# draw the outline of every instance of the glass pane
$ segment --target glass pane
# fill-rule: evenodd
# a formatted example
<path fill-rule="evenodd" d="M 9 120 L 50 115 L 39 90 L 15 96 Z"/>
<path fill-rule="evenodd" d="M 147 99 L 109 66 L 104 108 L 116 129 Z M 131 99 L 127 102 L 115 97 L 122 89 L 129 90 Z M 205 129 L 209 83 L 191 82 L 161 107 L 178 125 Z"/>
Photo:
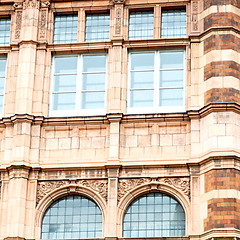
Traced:
<path fill-rule="evenodd" d="M 139 54 L 135 53 L 137 54 L 131 54 L 131 70 L 153 70 L 154 68 L 154 53 L 145 53 Z"/>
<path fill-rule="evenodd" d="M 104 107 L 105 93 L 103 92 L 86 92 L 82 93 L 82 108 L 85 109 L 103 109 Z"/>
<path fill-rule="evenodd" d="M 3 109 L 3 96 L 0 96 L 0 113 L 2 113 Z"/>
<path fill-rule="evenodd" d="M 174 69 L 179 68 L 183 69 L 183 60 L 184 52 L 182 51 L 178 52 L 172 51 L 174 52 L 161 52 L 160 55 L 160 69 Z"/>
<path fill-rule="evenodd" d="M 60 204 L 65 203 L 65 206 L 69 206 L 68 211 L 73 213 L 76 209 L 80 209 L 78 216 L 78 221 L 76 224 L 74 221 L 73 215 L 65 215 L 64 222 L 60 224 L 56 224 L 50 221 L 51 222 L 45 220 L 49 218 L 50 211 L 46 211 L 42 223 L 42 232 L 41 239 L 57 239 L 88 238 L 94 238 L 101 237 L 102 233 L 101 234 L 102 228 L 102 216 L 101 212 L 98 206 L 94 202 L 87 198 L 82 196 L 68 196 L 60 199 L 54 203 L 59 203 L 59 207 L 58 207 L 53 211 L 57 213 L 56 214 L 55 219 L 62 216 L 58 214 L 60 209 Z M 89 217 L 88 211 L 89 205 L 93 205 L 91 208 L 97 209 L 100 211 L 95 211 L 95 214 L 91 215 L 90 214 L 91 218 L 96 218 L 96 216 L 99 216 L 101 220 L 99 223 L 92 221 L 91 224 L 87 223 L 83 224 L 85 218 L 83 217 L 85 216 Z M 89 203 L 85 206 L 82 205 L 83 199 Z M 86 209 L 87 214 L 83 214 L 83 209 Z M 49 209 L 52 210 L 53 205 Z M 95 231 L 97 228 L 98 225 L 98 230 Z"/>
<path fill-rule="evenodd" d="M 64 73 L 65 74 L 69 73 L 74 74 L 72 73 L 77 73 L 77 63 L 78 58 L 76 57 L 56 57 L 55 60 L 55 69 L 54 73 L 56 74 L 60 74 Z"/>
<path fill-rule="evenodd" d="M 175 38 L 182 37 L 180 38 L 186 37 L 186 11 L 183 9 L 177 9 L 173 10 L 162 10 L 162 14 L 161 31 L 161 37 L 164 38 Z"/>
<path fill-rule="evenodd" d="M 137 39 L 144 39 L 153 38 L 153 18 L 154 20 L 153 14 L 154 16 L 153 11 L 141 11 L 137 12 L 130 12 L 129 19 L 129 38 L 130 40 Z"/>
<path fill-rule="evenodd" d="M 179 207 L 178 209 L 172 210 L 170 207 L 170 202 L 173 198 L 168 195 L 160 193 L 153 193 L 149 194 L 146 194 L 132 202 L 126 211 L 123 222 L 123 237 L 164 237 L 175 236 L 180 237 L 185 235 L 185 214 L 183 214 L 181 219 L 171 221 L 170 218 L 171 214 L 175 214 L 178 215 L 181 211 L 184 213 L 182 206 L 176 201 Z M 159 212 L 158 209 L 163 209 L 164 205 L 166 212 L 167 213 Z M 144 208 L 145 212 L 140 213 L 136 211 L 141 209 Z M 159 201 L 159 199 L 164 199 L 162 198 L 166 199 L 165 203 L 169 204 L 163 205 L 164 202 L 165 201 Z M 147 221 L 142 221 L 142 217 L 144 214 Z M 133 208 L 135 213 L 131 213 Z M 133 219 L 130 221 L 127 219 Z"/>
<path fill-rule="evenodd" d="M 53 41 L 55 43 L 66 43 L 77 42 L 77 34 L 78 16 L 76 15 L 62 15 L 60 16 L 55 16 Z"/>
<path fill-rule="evenodd" d="M 182 106 L 183 104 L 183 89 L 161 89 L 159 95 L 160 93 L 159 105 L 162 106 Z"/>
<path fill-rule="evenodd" d="M 0 77 L 5 77 L 6 63 L 6 59 L 0 59 Z"/>
<path fill-rule="evenodd" d="M 183 87 L 183 70 L 173 70 L 169 71 L 169 70 L 167 71 L 160 71 L 160 87 Z"/>
<path fill-rule="evenodd" d="M 93 56 L 83 56 L 83 72 L 91 72 L 106 71 L 106 55 L 97 55 Z"/>
<path fill-rule="evenodd" d="M 131 91 L 130 94 L 131 102 L 130 107 L 153 107 L 153 90 L 133 90 L 135 91 Z"/>
<path fill-rule="evenodd" d="M 154 86 L 154 72 L 132 72 L 131 75 L 131 88 L 153 88 Z"/>
<path fill-rule="evenodd" d="M 109 37 L 110 21 L 110 14 L 108 13 L 98 13 L 96 14 L 86 14 L 86 18 L 85 35 L 85 41 L 91 41 L 89 42 L 98 41 L 109 41 Z"/>
<path fill-rule="evenodd" d="M 75 108 L 75 93 L 62 93 L 60 94 L 54 94 L 53 97 L 53 110 L 74 110 Z"/>
<path fill-rule="evenodd" d="M 76 75 L 59 75 L 54 77 L 54 90 L 55 92 L 68 91 L 75 91 L 76 89 Z"/>
<path fill-rule="evenodd" d="M 0 18 L 0 46 L 2 46 L 9 45 L 10 35 L 10 30 L 11 22 L 10 18 Z"/>

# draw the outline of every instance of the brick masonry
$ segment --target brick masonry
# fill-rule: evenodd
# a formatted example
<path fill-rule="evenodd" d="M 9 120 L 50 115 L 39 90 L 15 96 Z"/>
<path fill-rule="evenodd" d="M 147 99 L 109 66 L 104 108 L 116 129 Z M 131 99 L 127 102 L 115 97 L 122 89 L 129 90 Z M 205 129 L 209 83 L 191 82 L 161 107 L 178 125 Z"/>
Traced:
<path fill-rule="evenodd" d="M 220 169 L 218 170 L 212 170 L 206 173 L 205 176 L 205 192 L 209 192 L 213 190 L 226 189 L 235 189 L 240 191 L 240 171 L 239 171 L 235 169 Z"/>
<path fill-rule="evenodd" d="M 208 218 L 204 220 L 204 230 L 206 231 L 215 228 L 234 228 L 239 229 L 240 225 L 240 212 L 238 211 L 240 208 L 240 200 L 239 200 L 235 198 L 219 198 L 217 199 L 215 198 L 208 201 Z"/>
<path fill-rule="evenodd" d="M 233 13 L 219 12 L 215 13 L 213 13 L 209 15 L 204 18 L 204 30 L 206 30 L 212 27 L 222 27 L 226 26 L 230 27 L 234 27 L 240 30 L 240 16 L 237 15 Z"/>
<path fill-rule="evenodd" d="M 231 49 L 235 51 L 240 52 L 240 47 L 239 49 L 240 43 L 240 38 L 237 37 L 231 34 L 223 34 L 219 35 L 213 35 L 207 38 L 204 42 L 204 54 L 206 54 L 211 51 L 214 50 L 220 50 Z M 228 43 L 230 42 L 231 44 Z"/>
<path fill-rule="evenodd" d="M 204 10 L 212 6 L 219 5 L 217 6 L 226 5 L 230 5 L 240 8 L 240 1 L 238 0 L 205 0 L 204 3 Z"/>
<path fill-rule="evenodd" d="M 240 91 L 236 89 L 232 88 L 212 88 L 204 94 L 204 103 L 207 104 L 215 102 L 231 102 L 240 103 Z"/>
<path fill-rule="evenodd" d="M 230 76 L 238 78 L 240 77 L 240 64 L 234 61 L 214 61 L 204 66 L 204 79 L 205 81 L 212 77 L 217 77 Z"/>

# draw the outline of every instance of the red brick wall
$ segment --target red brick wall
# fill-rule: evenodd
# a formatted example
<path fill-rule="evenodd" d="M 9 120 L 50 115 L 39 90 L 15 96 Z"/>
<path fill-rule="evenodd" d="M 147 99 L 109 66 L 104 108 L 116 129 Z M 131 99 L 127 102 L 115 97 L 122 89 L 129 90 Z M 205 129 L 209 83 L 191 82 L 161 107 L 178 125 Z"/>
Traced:
<path fill-rule="evenodd" d="M 217 102 L 231 102 L 240 103 L 240 91 L 236 89 L 232 88 L 215 88 L 211 89 L 204 94 L 204 103 L 205 105 L 210 103 Z"/>
<path fill-rule="evenodd" d="M 205 192 L 210 192 L 208 191 L 223 189 L 235 189 L 240 191 L 240 171 L 239 171 L 235 169 L 221 169 L 217 170 L 213 169 L 205 174 Z"/>
<path fill-rule="evenodd" d="M 240 8 L 240 1 L 238 0 L 204 0 L 204 9 L 206 9 L 212 6 L 217 5 L 232 5 L 236 7 Z"/>
<path fill-rule="evenodd" d="M 240 78 L 240 64 L 234 61 L 215 61 L 205 65 L 204 70 L 204 79 L 205 81 L 210 78 L 212 77 L 231 76 L 238 78 Z"/>
<path fill-rule="evenodd" d="M 239 200 L 235 198 L 215 198 L 208 201 L 208 216 L 204 221 L 204 230 L 206 231 L 215 228 L 234 228 L 239 229 L 240 227 L 240 210 L 239 212 L 240 206 L 240 200 Z"/>
<path fill-rule="evenodd" d="M 233 13 L 227 12 L 229 13 L 223 12 L 219 12 L 217 13 L 213 13 L 209 15 L 204 18 L 204 30 L 206 30 L 212 27 L 218 27 L 229 26 L 234 27 L 240 30 L 240 16 L 237 15 Z"/>
<path fill-rule="evenodd" d="M 223 34 L 219 35 L 213 35 L 204 40 L 204 54 L 205 54 L 213 50 L 217 50 L 230 49 L 240 52 L 240 38 L 237 37 L 231 34 Z"/>

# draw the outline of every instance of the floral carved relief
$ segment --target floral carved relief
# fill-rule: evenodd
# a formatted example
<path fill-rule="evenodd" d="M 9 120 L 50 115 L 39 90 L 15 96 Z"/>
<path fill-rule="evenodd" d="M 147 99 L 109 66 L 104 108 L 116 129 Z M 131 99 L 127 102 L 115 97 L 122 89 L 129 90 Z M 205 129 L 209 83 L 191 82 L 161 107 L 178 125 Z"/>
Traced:
<path fill-rule="evenodd" d="M 46 31 L 47 15 L 47 10 L 42 10 L 41 12 L 40 27 L 40 31 L 39 35 L 40 39 L 44 39 L 46 35 Z"/>
<path fill-rule="evenodd" d="M 62 180 L 60 181 L 44 181 L 38 182 L 37 190 L 36 203 L 37 206 L 41 199 L 51 192 L 57 189 L 58 188 L 65 186 L 70 187 L 76 183 L 79 187 L 82 186 L 90 189 L 100 194 L 105 201 L 107 201 L 108 185 L 108 181 L 106 180 L 78 180 L 74 181 Z"/>
<path fill-rule="evenodd" d="M 190 179 L 188 178 L 160 178 L 156 180 L 158 181 L 157 182 L 161 183 L 165 183 L 166 184 L 171 185 L 183 192 L 190 200 Z"/>
<path fill-rule="evenodd" d="M 77 185 L 83 186 L 91 189 L 95 191 L 100 194 L 105 201 L 107 201 L 108 191 L 108 180 L 78 180 L 76 181 Z"/>
<path fill-rule="evenodd" d="M 121 198 L 125 195 L 132 189 L 136 187 L 144 184 L 147 183 L 151 182 L 153 180 L 150 178 L 140 178 L 138 179 L 121 179 L 119 180 L 118 193 L 118 202 L 119 202 Z"/>
<path fill-rule="evenodd" d="M 36 202 L 36 206 L 39 203 L 42 198 L 52 191 L 60 187 L 67 185 L 69 185 L 69 181 L 46 181 L 42 182 L 38 182 L 37 191 Z"/>
<path fill-rule="evenodd" d="M 133 189 L 138 186 L 148 183 L 157 183 L 161 184 L 161 183 L 172 186 L 180 191 L 190 199 L 190 178 L 186 177 L 182 178 L 157 178 L 157 180 L 149 178 L 129 179 L 121 179 L 119 180 L 118 193 L 118 202 L 127 194 Z"/>

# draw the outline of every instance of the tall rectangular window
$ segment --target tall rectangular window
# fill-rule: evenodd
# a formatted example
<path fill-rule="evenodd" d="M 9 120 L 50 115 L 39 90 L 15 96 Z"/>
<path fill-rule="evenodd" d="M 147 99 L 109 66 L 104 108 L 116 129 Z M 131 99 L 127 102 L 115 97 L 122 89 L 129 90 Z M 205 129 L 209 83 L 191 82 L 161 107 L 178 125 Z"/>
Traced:
<path fill-rule="evenodd" d="M 5 85 L 6 71 L 6 67 L 7 59 L 5 58 L 0 58 L 0 115 L 2 118 L 3 109 L 4 97 Z"/>
<path fill-rule="evenodd" d="M 89 42 L 102 41 L 109 41 L 110 20 L 110 16 L 109 13 L 88 13 L 86 14 L 85 33 L 85 41 Z"/>
<path fill-rule="evenodd" d="M 0 18 L 0 46 L 4 46 L 9 45 L 10 39 L 10 28 L 11 22 L 10 18 Z"/>
<path fill-rule="evenodd" d="M 105 114 L 105 92 L 107 73 L 107 54 L 79 54 L 81 55 L 67 56 L 56 56 L 53 58 L 52 89 L 51 93 L 50 114 L 52 116 L 67 116 L 86 115 Z"/>
<path fill-rule="evenodd" d="M 173 10 L 162 10 L 161 32 L 161 37 L 164 38 L 181 38 L 186 37 L 186 10 L 184 9 L 175 9 Z"/>
<path fill-rule="evenodd" d="M 78 16 L 76 15 L 58 15 L 60 16 L 55 16 L 54 21 L 54 29 L 53 42 L 56 43 L 70 43 L 77 42 L 78 22 Z"/>
<path fill-rule="evenodd" d="M 159 51 L 147 52 L 133 52 L 129 54 L 129 69 L 128 102 L 127 106 L 128 112 L 132 113 L 166 112 L 185 111 L 185 106 L 184 91 L 185 71 L 184 56 L 185 54 L 183 50 L 163 50 Z"/>
<path fill-rule="evenodd" d="M 134 12 L 130 12 L 129 17 L 129 31 L 128 36 L 129 34 L 129 40 L 140 39 L 148 39 L 153 38 L 153 29 L 154 19 L 154 15 L 153 11 L 138 11 Z"/>

